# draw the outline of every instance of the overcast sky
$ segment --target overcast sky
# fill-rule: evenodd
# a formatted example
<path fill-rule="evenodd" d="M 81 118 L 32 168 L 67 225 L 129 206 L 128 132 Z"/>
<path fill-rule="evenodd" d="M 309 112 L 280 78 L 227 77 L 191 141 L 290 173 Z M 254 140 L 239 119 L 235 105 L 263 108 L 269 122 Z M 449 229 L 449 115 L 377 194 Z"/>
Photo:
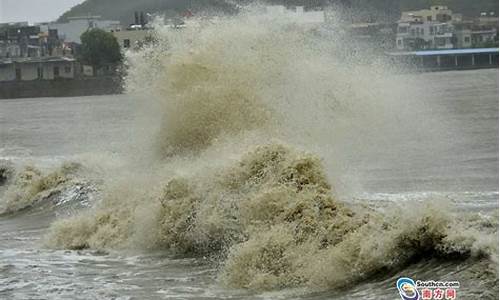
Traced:
<path fill-rule="evenodd" d="M 0 23 L 5 22 L 27 21 L 31 23 L 37 22 L 52 21 L 56 19 L 65 11 L 75 5 L 84 1 L 82 0 L 0 0 Z"/>

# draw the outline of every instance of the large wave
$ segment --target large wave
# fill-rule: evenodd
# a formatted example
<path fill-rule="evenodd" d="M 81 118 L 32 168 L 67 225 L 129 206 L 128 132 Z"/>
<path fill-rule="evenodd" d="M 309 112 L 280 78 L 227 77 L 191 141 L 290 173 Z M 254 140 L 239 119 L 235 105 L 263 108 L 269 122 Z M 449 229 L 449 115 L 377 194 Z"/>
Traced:
<path fill-rule="evenodd" d="M 221 263 L 220 281 L 229 286 L 259 289 L 271 289 L 305 285 L 325 287 L 342 287 L 384 270 L 393 270 L 425 256 L 486 258 L 497 264 L 497 234 L 493 219 L 478 217 L 480 222 L 457 221 L 449 207 L 436 201 L 380 211 L 340 201 L 344 194 L 335 187 L 350 160 L 397 139 L 398 134 L 419 134 L 434 121 L 420 122 L 417 103 L 393 96 L 399 84 L 386 82 L 383 65 L 374 62 L 367 66 L 334 37 L 326 39 L 319 28 L 307 28 L 267 18 L 244 14 L 238 17 L 206 21 L 191 21 L 184 30 L 158 26 L 156 43 L 128 56 L 127 90 L 141 100 L 140 132 L 148 136 L 151 147 L 139 147 L 129 170 L 107 177 L 111 182 L 94 208 L 79 215 L 54 222 L 46 241 L 50 247 L 72 249 L 104 249 L 115 248 L 164 249 L 185 255 L 206 255 Z"/>
<path fill-rule="evenodd" d="M 48 238 L 49 245 L 59 248 L 75 249 L 92 248 L 97 249 L 146 247 L 152 249 L 165 249 L 186 255 L 210 255 L 222 260 L 221 281 L 231 286 L 258 289 L 273 289 L 307 284 L 324 287 L 342 287 L 384 270 L 395 270 L 424 256 L 489 258 L 496 262 L 497 245 L 495 220 L 484 217 L 478 227 L 456 221 L 446 205 L 416 204 L 409 211 L 407 207 L 379 212 L 366 208 L 351 208 L 334 198 L 319 159 L 307 153 L 298 152 L 278 143 L 259 146 L 247 153 L 235 164 L 225 168 L 205 171 L 191 176 L 177 176 L 167 181 L 156 195 L 140 196 L 131 194 L 129 190 L 110 194 L 94 210 L 76 217 L 56 222 Z"/>

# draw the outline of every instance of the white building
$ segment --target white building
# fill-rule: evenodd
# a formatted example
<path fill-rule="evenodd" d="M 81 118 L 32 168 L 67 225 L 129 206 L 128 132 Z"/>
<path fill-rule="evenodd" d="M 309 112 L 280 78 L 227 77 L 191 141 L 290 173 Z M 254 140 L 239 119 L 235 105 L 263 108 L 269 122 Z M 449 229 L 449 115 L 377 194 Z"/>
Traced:
<path fill-rule="evenodd" d="M 49 23 L 44 25 L 51 29 L 57 29 L 60 38 L 68 43 L 81 43 L 80 37 L 86 30 L 94 28 L 98 28 L 107 31 L 111 31 L 120 30 L 121 26 L 120 21 L 105 20 L 101 20 L 99 16 L 87 16 L 85 17 L 74 17 L 68 18 L 68 23 Z"/>
<path fill-rule="evenodd" d="M 401 18 L 398 22 L 398 26 L 396 40 L 396 46 L 398 50 L 438 49 L 449 49 L 454 47 L 454 28 L 451 22 L 454 20 L 458 21 L 461 20 L 461 15 L 452 13 L 452 11 L 445 6 L 433 6 L 429 9 L 406 12 L 402 12 Z"/>
<path fill-rule="evenodd" d="M 122 49 L 126 50 L 129 49 L 136 49 L 140 47 L 143 43 L 149 39 L 153 39 L 154 35 L 154 30 L 150 28 L 144 29 L 131 29 L 116 31 L 112 32 L 115 37 L 120 45 Z"/>
<path fill-rule="evenodd" d="M 0 60 L 0 81 L 12 81 L 16 80 L 19 81 L 42 80 L 67 79 L 74 78 L 76 73 L 75 66 L 76 68 L 76 63 L 74 59 L 65 57 L 44 57 L 40 58 L 13 58 Z"/>
<path fill-rule="evenodd" d="M 454 26 L 448 23 L 428 22 L 399 22 L 396 40 L 398 50 L 413 49 L 449 49 L 454 47 L 453 42 Z"/>

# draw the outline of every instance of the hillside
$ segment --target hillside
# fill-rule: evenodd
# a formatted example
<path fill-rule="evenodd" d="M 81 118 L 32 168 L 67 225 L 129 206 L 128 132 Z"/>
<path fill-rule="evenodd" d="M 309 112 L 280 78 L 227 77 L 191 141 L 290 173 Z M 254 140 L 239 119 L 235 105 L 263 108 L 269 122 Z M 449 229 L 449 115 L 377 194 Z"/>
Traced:
<path fill-rule="evenodd" d="M 125 24 L 133 23 L 135 11 L 153 12 L 162 12 L 169 16 L 176 16 L 180 15 L 188 9 L 196 11 L 207 11 L 216 10 L 220 12 L 227 13 L 236 12 L 236 7 L 223 0 L 139 0 L 87 0 L 82 3 L 72 8 L 60 17 L 58 21 L 65 21 L 68 17 L 92 15 L 98 15 L 105 19 L 118 20 Z"/>
<path fill-rule="evenodd" d="M 72 8 L 61 16 L 59 20 L 63 21 L 72 16 L 99 15 L 106 19 L 120 20 L 124 24 L 130 24 L 133 20 L 134 11 L 155 12 L 162 12 L 169 16 L 178 16 L 187 10 L 195 12 L 202 11 L 206 12 L 233 13 L 237 11 L 237 5 L 234 3 L 243 4 L 253 1 L 251 0 L 142 0 L 87 0 L 82 3 Z M 346 3 L 355 9 L 367 10 L 366 9 L 382 12 L 390 11 L 392 16 L 396 19 L 401 10 L 409 10 L 426 8 L 434 4 L 439 4 L 446 5 L 455 11 L 463 14 L 467 16 L 477 16 L 482 11 L 494 11 L 498 12 L 498 0 L 383 0 L 267 0 L 266 3 L 288 5 L 286 6 L 302 5 L 308 7 L 313 7 L 322 6 L 331 3 Z"/>

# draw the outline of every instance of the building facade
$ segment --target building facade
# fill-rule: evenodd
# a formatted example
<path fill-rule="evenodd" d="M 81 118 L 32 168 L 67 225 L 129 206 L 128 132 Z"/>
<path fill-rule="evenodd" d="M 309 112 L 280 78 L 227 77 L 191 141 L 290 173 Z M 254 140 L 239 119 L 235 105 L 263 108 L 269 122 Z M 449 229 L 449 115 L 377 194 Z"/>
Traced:
<path fill-rule="evenodd" d="M 31 57 L 53 56 L 60 55 L 62 48 L 62 42 L 59 38 L 58 31 L 53 29 L 44 30 L 39 26 L 28 25 L 27 23 L 10 23 L 8 24 L 0 24 L 0 58 Z"/>
<path fill-rule="evenodd" d="M 74 59 L 65 57 L 47 57 L 43 58 L 22 58 L 0 59 L 0 81 L 21 81 L 44 80 L 71 79 L 75 78 L 77 71 L 77 65 Z"/>
<path fill-rule="evenodd" d="M 434 6 L 429 9 L 407 12 L 402 12 L 401 18 L 398 22 L 396 38 L 396 48 L 399 50 L 437 49 L 449 49 L 454 47 L 453 40 L 454 28 L 451 21 L 461 19 L 459 15 L 453 15 L 452 11 L 445 6 Z"/>
<path fill-rule="evenodd" d="M 126 30 L 121 30 L 112 32 L 119 44 L 123 50 L 136 49 L 140 48 L 144 43 L 154 38 L 154 33 L 153 29 L 149 28 L 140 28 L 136 29 L 130 28 Z"/>
<path fill-rule="evenodd" d="M 493 16 L 482 16 L 472 20 L 464 20 L 462 15 L 454 13 L 445 6 L 433 6 L 428 9 L 414 11 L 402 12 L 401 17 L 397 24 L 396 43 L 396 48 L 402 51 L 406 50 L 409 51 L 431 49 L 439 49 L 491 47 L 498 46 L 498 19 Z"/>

